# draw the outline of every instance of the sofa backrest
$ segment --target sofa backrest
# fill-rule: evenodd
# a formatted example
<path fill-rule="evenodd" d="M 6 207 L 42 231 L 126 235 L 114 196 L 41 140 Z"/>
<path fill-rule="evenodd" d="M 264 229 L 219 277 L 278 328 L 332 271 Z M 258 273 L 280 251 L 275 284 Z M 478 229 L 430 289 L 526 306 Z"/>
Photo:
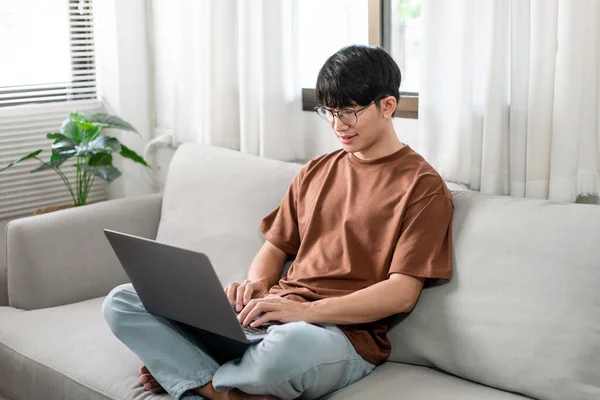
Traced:
<path fill-rule="evenodd" d="M 259 222 L 278 206 L 292 180 L 301 168 L 299 164 L 270 160 L 226 149 L 196 144 L 183 144 L 177 150 L 170 164 L 163 200 L 157 240 L 166 243 L 205 253 L 212 262 L 223 285 L 244 279 L 251 262 L 265 240 L 259 229 Z"/>
<path fill-rule="evenodd" d="M 394 347 L 390 360 L 434 367 L 476 382 L 542 399 L 600 399 L 600 206 L 489 196 L 473 193 L 453 192 L 455 208 L 453 220 L 453 242 L 454 274 L 449 284 L 424 290 L 414 310 L 389 332 Z"/>
<path fill-rule="evenodd" d="M 489 196 L 474 193 L 454 191 L 453 245 L 454 273 L 450 283 L 424 290 L 413 312 L 390 330 L 393 350 L 389 360 L 435 367 L 461 377 L 495 387 L 544 399 L 600 399 L 600 244 L 600 206 Z M 260 220 L 277 206 L 301 165 L 264 159 L 229 150 L 194 144 L 184 144 L 178 149 L 171 163 L 163 200 L 161 220 L 157 236 L 160 241 L 206 253 L 213 262 L 222 284 L 243 279 L 254 256 L 264 241 L 258 227 Z"/>

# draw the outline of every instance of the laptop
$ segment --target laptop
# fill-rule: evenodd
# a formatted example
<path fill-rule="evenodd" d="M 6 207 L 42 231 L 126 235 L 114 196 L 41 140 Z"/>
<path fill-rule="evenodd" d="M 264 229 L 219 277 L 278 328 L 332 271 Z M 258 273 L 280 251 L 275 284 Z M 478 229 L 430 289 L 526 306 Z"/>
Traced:
<path fill-rule="evenodd" d="M 105 234 L 144 306 L 150 313 L 176 321 L 201 330 L 209 332 L 245 345 L 260 342 L 267 334 L 268 323 L 256 328 L 244 326 L 237 320 L 237 314 L 228 299 L 213 267 L 208 257 L 204 254 L 157 242 L 153 240 L 111 230 L 105 229 Z"/>

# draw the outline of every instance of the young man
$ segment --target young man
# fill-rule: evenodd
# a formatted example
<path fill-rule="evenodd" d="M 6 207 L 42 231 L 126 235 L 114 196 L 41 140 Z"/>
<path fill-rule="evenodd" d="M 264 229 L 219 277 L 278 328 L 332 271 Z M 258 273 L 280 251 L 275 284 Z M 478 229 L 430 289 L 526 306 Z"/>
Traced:
<path fill-rule="evenodd" d="M 219 352 L 180 325 L 148 314 L 130 285 L 124 285 L 111 291 L 103 306 L 104 316 L 116 335 L 138 355 L 148 368 L 142 366 L 140 381 L 147 390 L 158 391 L 165 389 L 175 398 L 201 396 L 211 399 L 242 398 L 317 398 L 355 382 L 367 375 L 390 354 L 391 346 L 386 336 L 391 316 L 411 311 L 427 279 L 451 279 L 451 224 L 453 208 L 451 194 L 438 174 L 421 156 L 399 141 L 393 127 L 392 118 L 399 98 L 400 72 L 392 58 L 380 48 L 368 46 L 350 46 L 340 50 L 326 61 L 318 76 L 316 94 L 321 105 L 315 110 L 330 124 L 343 149 L 313 159 L 295 177 L 280 206 L 262 221 L 261 228 L 266 240 L 250 266 L 247 281 L 230 284 L 224 291 L 240 313 L 239 318 L 243 324 L 257 326 L 270 320 L 287 323 L 271 327 L 268 335 L 260 344 L 251 346 L 241 358 L 221 364 L 215 360 Z M 286 276 L 280 278 L 288 254 L 296 257 Z"/>

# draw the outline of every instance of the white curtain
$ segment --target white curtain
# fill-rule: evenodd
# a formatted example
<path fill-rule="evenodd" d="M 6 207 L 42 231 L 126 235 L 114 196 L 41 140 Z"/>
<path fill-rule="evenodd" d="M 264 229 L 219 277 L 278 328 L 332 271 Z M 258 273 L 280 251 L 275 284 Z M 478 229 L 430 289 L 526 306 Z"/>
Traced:
<path fill-rule="evenodd" d="M 172 129 L 176 143 L 197 142 L 230 148 L 265 157 L 283 160 L 304 160 L 305 144 L 303 134 L 300 78 L 298 67 L 298 43 L 297 0 L 177 0 L 169 2 L 173 30 L 172 39 L 173 60 L 157 59 L 156 63 L 173 63 L 171 69 L 175 75 L 173 86 Z"/>
<path fill-rule="evenodd" d="M 600 187 L 600 131 L 598 122 L 600 85 L 600 0 L 422 0 L 422 74 L 420 96 L 418 149 L 432 164 L 446 180 L 458 182 L 485 193 L 550 199 L 557 201 L 575 201 L 579 194 L 597 195 Z"/>

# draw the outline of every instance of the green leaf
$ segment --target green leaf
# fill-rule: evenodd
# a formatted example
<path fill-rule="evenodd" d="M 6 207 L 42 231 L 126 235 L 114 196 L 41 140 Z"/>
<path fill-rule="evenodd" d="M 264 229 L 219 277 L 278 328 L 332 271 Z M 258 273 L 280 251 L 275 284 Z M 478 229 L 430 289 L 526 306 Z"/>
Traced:
<path fill-rule="evenodd" d="M 82 140 L 82 143 L 87 143 L 95 139 L 99 135 L 102 128 L 92 123 L 86 122 L 74 121 L 75 124 L 80 128 Z"/>
<path fill-rule="evenodd" d="M 61 133 L 49 133 L 45 136 L 49 139 L 71 139 Z"/>
<path fill-rule="evenodd" d="M 131 124 L 116 116 L 111 115 L 103 113 L 93 113 L 85 112 L 87 113 L 78 114 L 84 117 L 85 121 L 93 123 L 97 126 L 104 128 L 110 128 L 119 129 L 127 131 L 131 131 L 139 134 L 138 132 Z"/>
<path fill-rule="evenodd" d="M 68 158 L 76 155 L 77 152 L 76 143 L 72 140 L 65 136 L 64 139 L 62 138 L 57 139 L 52 145 L 52 153 L 65 158 Z"/>
<path fill-rule="evenodd" d="M 84 122 L 76 120 L 73 122 L 85 131 L 97 130 L 97 126 L 94 124 L 90 122 Z"/>
<path fill-rule="evenodd" d="M 80 144 L 84 136 L 84 132 L 82 128 L 74 122 L 68 119 L 66 119 L 62 124 L 60 128 L 60 132 L 70 139 L 76 144 Z"/>
<path fill-rule="evenodd" d="M 71 112 L 68 117 L 68 119 L 72 121 L 91 122 L 83 113 L 73 112 Z"/>
<path fill-rule="evenodd" d="M 101 153 L 114 152 L 121 152 L 121 145 L 118 139 L 106 136 L 100 135 L 86 146 L 86 149 L 93 154 Z"/>
<path fill-rule="evenodd" d="M 122 157 L 128 158 L 134 161 L 135 162 L 145 165 L 147 167 L 149 167 L 148 163 L 139 155 L 134 151 L 125 146 L 125 145 L 121 144 L 121 151 L 120 153 Z"/>
<path fill-rule="evenodd" d="M 54 162 L 59 160 L 63 160 L 63 162 L 72 157 L 68 156 L 64 156 L 57 154 L 54 153 L 51 155 L 50 162 Z"/>
<path fill-rule="evenodd" d="M 44 163 L 33 170 L 30 172 L 35 172 L 42 171 L 59 167 L 70 157 L 61 157 L 53 153 L 49 162 Z"/>
<path fill-rule="evenodd" d="M 52 146 L 52 154 L 50 162 L 61 160 L 65 160 L 75 155 L 76 153 L 76 145 L 74 141 L 68 137 L 60 133 L 51 133 L 47 134 L 47 139 L 56 139 Z"/>
<path fill-rule="evenodd" d="M 91 173 L 103 180 L 109 183 L 113 181 L 121 175 L 121 173 L 118 169 L 111 165 L 103 165 L 95 167 L 86 165 L 82 167 L 86 172 Z"/>
<path fill-rule="evenodd" d="M 88 143 L 80 145 L 74 145 L 73 141 L 69 141 L 58 139 L 53 145 L 53 154 L 57 154 L 61 156 L 66 156 L 70 157 L 74 156 L 79 157 L 87 157 L 102 153 L 121 152 L 121 145 L 117 139 L 105 136 L 100 136 Z"/>
<path fill-rule="evenodd" d="M 96 154 L 91 157 L 89 162 L 89 166 L 108 166 L 112 165 L 112 155 L 109 153 L 102 153 L 100 154 Z"/>
<path fill-rule="evenodd" d="M 41 149 L 33 152 L 14 161 L 9 164 L 5 167 L 1 169 L 0 168 L 0 172 L 1 172 L 25 160 L 34 158 L 38 156 L 43 150 Z"/>

